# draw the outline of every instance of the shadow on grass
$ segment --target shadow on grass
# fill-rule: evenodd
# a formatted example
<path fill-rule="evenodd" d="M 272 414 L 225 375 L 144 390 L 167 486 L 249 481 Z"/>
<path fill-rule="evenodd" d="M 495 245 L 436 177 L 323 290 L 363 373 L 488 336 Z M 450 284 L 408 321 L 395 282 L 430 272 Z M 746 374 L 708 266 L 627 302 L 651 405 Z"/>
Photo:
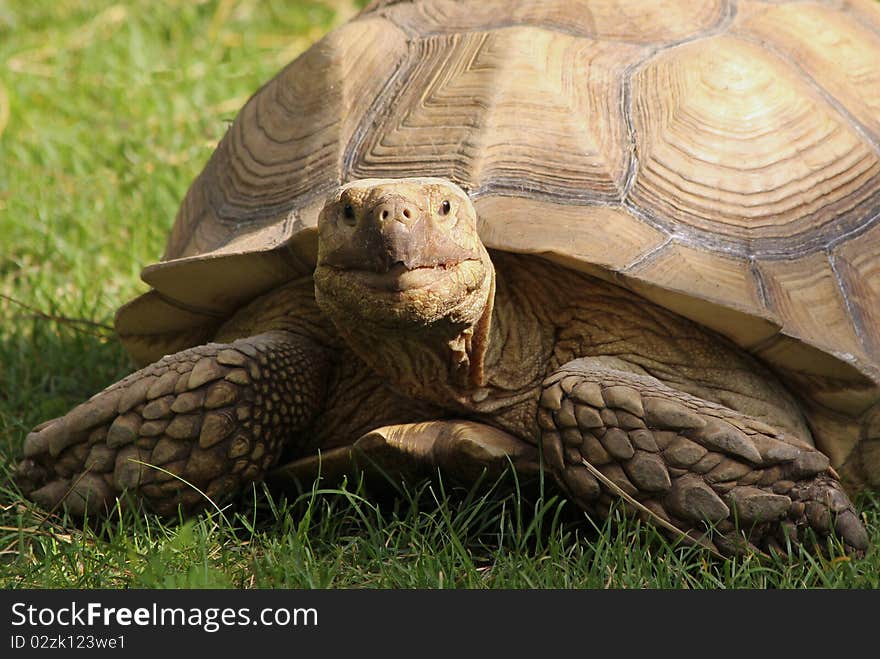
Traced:
<path fill-rule="evenodd" d="M 50 418 L 57 417 L 134 369 L 121 345 L 111 332 L 100 333 L 94 329 L 84 330 L 78 327 L 34 317 L 29 323 L 18 322 L 14 325 L 20 331 L 10 334 L 0 334 L 0 431 L 2 438 L 0 449 L 5 456 L 19 456 L 24 435 L 35 425 Z"/>

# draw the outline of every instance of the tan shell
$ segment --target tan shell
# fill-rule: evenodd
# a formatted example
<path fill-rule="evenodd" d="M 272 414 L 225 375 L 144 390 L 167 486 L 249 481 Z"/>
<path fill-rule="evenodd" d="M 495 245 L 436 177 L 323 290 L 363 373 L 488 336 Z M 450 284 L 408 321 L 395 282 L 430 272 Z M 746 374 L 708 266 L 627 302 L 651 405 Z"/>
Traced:
<path fill-rule="evenodd" d="M 853 481 L 880 484 L 880 69 L 880 8 L 871 0 L 832 2 L 772 2 L 712 0 L 551 0 L 527 2 L 434 0 L 426 2 L 379 2 L 321 40 L 275 77 L 246 104 L 182 204 L 162 262 L 144 269 L 143 277 L 155 290 L 121 308 L 116 325 L 134 358 L 143 362 L 207 339 L 217 323 L 243 302 L 293 276 L 309 276 L 314 265 L 316 216 L 326 194 L 342 182 L 363 177 L 442 176 L 457 182 L 472 195 L 480 216 L 482 237 L 489 248 L 537 254 L 616 282 L 724 334 L 775 367 L 805 398 L 818 443 Z"/>

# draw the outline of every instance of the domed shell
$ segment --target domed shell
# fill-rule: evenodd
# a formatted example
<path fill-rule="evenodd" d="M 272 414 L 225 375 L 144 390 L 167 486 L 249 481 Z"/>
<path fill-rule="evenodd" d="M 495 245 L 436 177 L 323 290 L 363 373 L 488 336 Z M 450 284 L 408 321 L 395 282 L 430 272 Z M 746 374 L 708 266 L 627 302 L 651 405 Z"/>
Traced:
<path fill-rule="evenodd" d="M 836 465 L 849 463 L 852 480 L 880 480 L 880 67 L 880 8 L 870 0 L 829 3 L 708 0 L 540 0 L 374 2 L 354 20 L 336 29 L 290 64 L 249 100 L 184 198 L 161 263 L 145 268 L 142 278 L 155 289 L 120 309 L 116 327 L 135 359 L 144 362 L 205 340 L 224 317 L 250 298 L 292 277 L 310 275 L 315 264 L 317 215 L 326 195 L 342 182 L 365 177 L 439 176 L 453 180 L 469 192 L 479 213 L 481 237 L 490 249 L 533 253 L 615 282 L 722 333 L 776 368 L 806 399 L 811 423 Z"/>

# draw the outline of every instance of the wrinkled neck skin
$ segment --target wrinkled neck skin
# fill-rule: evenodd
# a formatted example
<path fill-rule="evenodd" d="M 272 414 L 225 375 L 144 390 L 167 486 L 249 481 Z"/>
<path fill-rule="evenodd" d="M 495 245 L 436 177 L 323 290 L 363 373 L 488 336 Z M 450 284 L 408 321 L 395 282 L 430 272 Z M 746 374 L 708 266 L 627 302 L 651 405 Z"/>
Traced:
<path fill-rule="evenodd" d="M 364 292 L 335 289 L 330 296 L 332 273 L 316 272 L 316 297 L 349 347 L 372 368 L 383 376 L 393 388 L 410 397 L 433 402 L 456 414 L 497 414 L 499 409 L 536 398 L 551 346 L 535 351 L 524 361 L 517 356 L 508 354 L 504 347 L 512 332 L 516 334 L 521 324 L 516 304 L 505 296 L 499 299 L 498 289 L 505 289 L 504 275 L 496 270 L 485 251 L 483 279 L 466 298 L 447 309 L 432 322 L 416 324 L 402 321 L 380 300 L 355 300 Z"/>

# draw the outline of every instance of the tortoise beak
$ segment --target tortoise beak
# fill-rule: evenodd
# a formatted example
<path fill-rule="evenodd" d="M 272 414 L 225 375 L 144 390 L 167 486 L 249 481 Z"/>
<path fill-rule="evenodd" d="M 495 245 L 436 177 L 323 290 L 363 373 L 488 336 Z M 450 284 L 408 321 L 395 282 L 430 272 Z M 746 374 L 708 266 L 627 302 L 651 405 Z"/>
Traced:
<path fill-rule="evenodd" d="M 433 267 L 441 262 L 439 254 L 430 254 L 425 243 L 427 233 L 423 213 L 417 204 L 400 194 L 386 195 L 369 211 L 361 224 L 360 237 L 373 267 L 369 268 L 381 273 L 388 272 L 393 266 L 401 264 L 408 270 L 420 267 Z"/>

